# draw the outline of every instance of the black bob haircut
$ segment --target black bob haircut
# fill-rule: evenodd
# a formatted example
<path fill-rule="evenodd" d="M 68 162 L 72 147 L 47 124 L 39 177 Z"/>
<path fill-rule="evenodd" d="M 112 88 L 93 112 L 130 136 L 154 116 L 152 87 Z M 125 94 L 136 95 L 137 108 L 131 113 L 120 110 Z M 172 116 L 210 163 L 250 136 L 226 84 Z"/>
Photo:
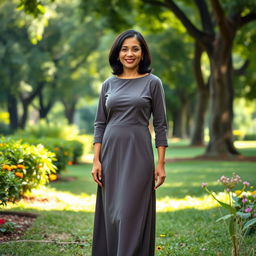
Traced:
<path fill-rule="evenodd" d="M 126 31 L 125 31 L 119 35 L 117 37 L 115 40 L 109 53 L 109 63 L 113 70 L 112 74 L 117 75 L 119 75 L 123 73 L 123 67 L 122 63 L 118 60 L 120 50 L 125 39 L 134 37 L 139 41 L 142 51 L 143 58 L 140 62 L 138 71 L 140 75 L 141 74 L 150 73 L 151 71 L 150 64 L 151 66 L 151 58 L 149 50 L 146 42 L 142 34 L 137 31 L 133 30 L 128 30 Z"/>

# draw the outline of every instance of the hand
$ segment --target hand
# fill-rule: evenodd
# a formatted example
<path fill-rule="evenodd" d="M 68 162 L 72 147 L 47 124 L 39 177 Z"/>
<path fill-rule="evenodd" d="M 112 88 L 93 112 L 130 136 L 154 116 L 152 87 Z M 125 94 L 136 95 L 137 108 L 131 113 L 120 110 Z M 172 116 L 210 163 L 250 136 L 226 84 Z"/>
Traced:
<path fill-rule="evenodd" d="M 93 163 L 93 167 L 91 173 L 95 182 L 98 183 L 102 188 L 103 186 L 103 185 L 101 181 L 102 179 L 102 167 L 100 161 L 96 161 Z"/>
<path fill-rule="evenodd" d="M 156 184 L 154 188 L 155 190 L 164 183 L 166 176 L 165 172 L 164 165 L 157 165 L 157 166 L 155 170 L 155 180 Z"/>

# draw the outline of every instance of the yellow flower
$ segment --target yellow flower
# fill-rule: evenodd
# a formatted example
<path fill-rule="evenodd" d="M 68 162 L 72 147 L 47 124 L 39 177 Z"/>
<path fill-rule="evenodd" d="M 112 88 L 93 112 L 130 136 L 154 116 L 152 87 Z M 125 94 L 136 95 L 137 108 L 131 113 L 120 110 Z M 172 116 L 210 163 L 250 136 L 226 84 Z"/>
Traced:
<path fill-rule="evenodd" d="M 23 178 L 24 176 L 24 174 L 20 172 L 15 172 L 15 175 L 20 178 Z"/>
<path fill-rule="evenodd" d="M 161 246 L 156 246 L 158 247 L 155 249 L 160 250 L 163 248 Z"/>
<path fill-rule="evenodd" d="M 68 152 L 65 151 L 64 154 L 66 157 L 68 154 Z"/>
<path fill-rule="evenodd" d="M 256 190 L 255 190 L 251 192 L 252 195 L 256 195 Z"/>
<path fill-rule="evenodd" d="M 49 177 L 50 181 L 53 181 L 57 179 L 57 175 L 53 174 L 50 174 Z"/>
<path fill-rule="evenodd" d="M 236 196 L 239 196 L 240 195 L 242 191 L 240 190 L 236 190 L 235 192 Z"/>
<path fill-rule="evenodd" d="M 9 170 L 10 166 L 6 164 L 3 164 L 2 167 L 4 170 Z"/>
<path fill-rule="evenodd" d="M 160 234 L 160 237 L 166 237 L 166 235 L 164 234 Z"/>
<path fill-rule="evenodd" d="M 19 164 L 17 166 L 18 169 L 25 169 L 27 167 L 23 166 L 25 165 Z"/>
<path fill-rule="evenodd" d="M 55 147 L 54 150 L 57 151 L 60 149 L 57 147 Z"/>
<path fill-rule="evenodd" d="M 11 165 L 10 167 L 13 171 L 13 169 L 17 169 L 18 167 L 15 165 Z"/>

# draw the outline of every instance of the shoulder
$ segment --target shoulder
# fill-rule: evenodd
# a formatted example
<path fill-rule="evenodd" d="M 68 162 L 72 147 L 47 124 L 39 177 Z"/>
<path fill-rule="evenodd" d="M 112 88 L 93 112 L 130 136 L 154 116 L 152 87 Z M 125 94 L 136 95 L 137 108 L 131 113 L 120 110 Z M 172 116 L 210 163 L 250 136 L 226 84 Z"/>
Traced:
<path fill-rule="evenodd" d="M 109 86 L 115 78 L 116 77 L 113 76 L 109 77 L 103 81 L 102 85 L 102 89 L 106 91 L 107 90 Z"/>
<path fill-rule="evenodd" d="M 112 82 L 115 78 L 115 76 L 110 76 L 112 77 L 108 77 L 103 83 L 103 84 L 107 84 Z"/>
<path fill-rule="evenodd" d="M 163 87 L 161 79 L 157 76 L 151 73 L 149 76 L 150 82 L 150 88 L 152 92 L 156 91 L 157 90 L 164 88 Z"/>
<path fill-rule="evenodd" d="M 152 81 L 156 83 L 161 83 L 162 85 L 162 83 L 161 79 L 157 76 L 151 73 L 150 73 L 149 77 L 151 80 Z"/>

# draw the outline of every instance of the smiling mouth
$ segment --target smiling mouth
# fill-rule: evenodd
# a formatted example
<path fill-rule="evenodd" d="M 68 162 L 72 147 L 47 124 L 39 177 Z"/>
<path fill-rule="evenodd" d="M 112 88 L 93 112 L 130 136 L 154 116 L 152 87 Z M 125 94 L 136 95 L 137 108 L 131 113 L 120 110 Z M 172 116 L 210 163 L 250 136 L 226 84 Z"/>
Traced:
<path fill-rule="evenodd" d="M 132 63 L 136 60 L 134 59 L 126 59 L 124 60 L 128 63 Z"/>

